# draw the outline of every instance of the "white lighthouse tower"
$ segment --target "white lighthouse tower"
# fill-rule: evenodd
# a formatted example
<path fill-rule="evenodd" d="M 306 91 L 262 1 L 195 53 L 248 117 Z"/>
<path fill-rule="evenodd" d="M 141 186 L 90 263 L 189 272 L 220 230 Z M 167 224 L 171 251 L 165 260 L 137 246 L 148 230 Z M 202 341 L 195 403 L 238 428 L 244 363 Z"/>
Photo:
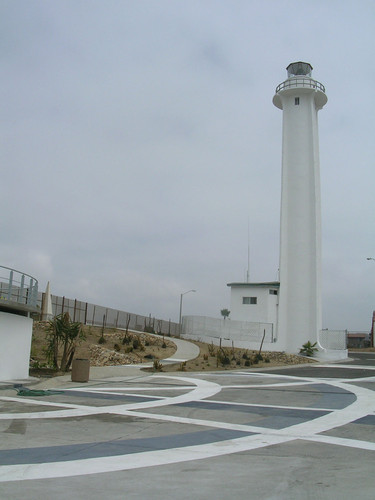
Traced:
<path fill-rule="evenodd" d="M 315 342 L 322 327 L 321 300 L 321 218 L 319 152 L 318 137 L 318 112 L 327 102 L 324 85 L 311 78 L 312 66 L 304 62 L 294 62 L 287 67 L 288 78 L 277 87 L 273 101 L 274 105 L 283 111 L 282 169 L 281 219 L 280 242 L 280 289 L 278 319 L 278 341 L 281 348 L 289 352 L 298 352 L 299 348 L 307 341 Z"/>

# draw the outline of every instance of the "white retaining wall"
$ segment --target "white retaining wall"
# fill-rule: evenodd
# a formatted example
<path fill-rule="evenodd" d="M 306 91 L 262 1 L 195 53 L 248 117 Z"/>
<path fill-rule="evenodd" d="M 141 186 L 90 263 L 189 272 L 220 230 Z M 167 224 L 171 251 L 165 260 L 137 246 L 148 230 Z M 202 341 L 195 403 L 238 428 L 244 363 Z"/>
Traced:
<path fill-rule="evenodd" d="M 31 345 L 33 320 L 27 317 L 0 311 L 0 380 L 3 381 L 18 379 L 24 379 L 29 377 L 29 364 Z"/>
<path fill-rule="evenodd" d="M 316 356 L 321 360 L 325 360 L 329 361 L 340 360 L 348 358 L 347 341 L 347 330 L 320 330 L 318 337 L 318 343 L 319 351 Z"/>
<path fill-rule="evenodd" d="M 205 342 L 210 344 L 219 345 L 221 340 L 221 346 L 230 346 L 258 350 L 260 347 L 264 333 L 265 332 L 263 347 L 264 350 L 273 351 L 278 351 L 277 343 L 274 343 L 274 338 L 273 325 L 269 323 L 254 323 L 242 321 L 228 320 L 224 320 L 201 316 L 184 316 L 182 322 L 182 338 Z"/>

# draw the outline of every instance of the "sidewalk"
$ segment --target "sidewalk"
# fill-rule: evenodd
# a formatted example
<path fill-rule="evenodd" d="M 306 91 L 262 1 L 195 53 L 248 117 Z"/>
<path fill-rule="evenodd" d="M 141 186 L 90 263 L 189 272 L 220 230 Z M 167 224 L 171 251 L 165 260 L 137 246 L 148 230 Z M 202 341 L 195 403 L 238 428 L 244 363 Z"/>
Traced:
<path fill-rule="evenodd" d="M 83 385 L 97 384 L 98 380 L 128 377 L 145 377 L 150 375 L 149 373 L 142 371 L 142 368 L 153 367 L 153 362 L 132 365 L 118 365 L 114 366 L 90 367 L 90 377 L 88 382 Z M 68 382 L 73 386 L 81 386 L 83 383 L 71 382 L 71 372 L 64 375 L 41 380 L 31 377 L 29 379 L 0 382 L 0 387 L 13 388 L 14 384 L 18 384 L 26 386 L 32 386 L 33 389 L 44 389 L 64 387 Z M 180 339 L 172 338 L 170 340 L 177 345 L 177 351 L 170 357 L 159 361 L 163 364 L 168 364 L 179 363 L 196 358 L 199 354 L 199 347 L 188 341 Z"/>

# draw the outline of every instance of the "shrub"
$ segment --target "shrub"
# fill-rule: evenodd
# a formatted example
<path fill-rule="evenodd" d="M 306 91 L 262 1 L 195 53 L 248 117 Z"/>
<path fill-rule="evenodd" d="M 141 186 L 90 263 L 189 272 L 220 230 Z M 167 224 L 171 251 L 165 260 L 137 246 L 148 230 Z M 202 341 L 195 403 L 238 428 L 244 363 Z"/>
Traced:
<path fill-rule="evenodd" d="M 52 364 L 53 367 L 64 372 L 68 371 L 72 362 L 76 347 L 81 341 L 85 339 L 85 335 L 82 329 L 82 324 L 71 320 L 68 312 L 56 316 L 48 323 L 46 339 L 47 343 L 46 352 L 48 361 Z"/>
<path fill-rule="evenodd" d="M 213 357 L 216 355 L 216 349 L 213 343 L 212 341 L 212 343 L 208 345 L 208 347 L 209 355 Z"/>
<path fill-rule="evenodd" d="M 126 332 L 122 340 L 122 344 L 130 344 L 132 337 Z"/>
<path fill-rule="evenodd" d="M 228 352 L 223 348 L 221 348 L 221 349 L 217 351 L 217 360 L 222 366 L 226 366 L 230 364 L 230 358 Z"/>
<path fill-rule="evenodd" d="M 162 371 L 163 367 L 162 363 L 158 360 L 156 358 L 153 363 L 153 367 L 155 371 Z"/>
<path fill-rule="evenodd" d="M 314 353 L 319 350 L 315 347 L 317 343 L 318 342 L 313 343 L 313 344 L 309 341 L 304 344 L 303 345 L 299 352 L 304 355 L 310 357 L 314 356 Z"/>
<path fill-rule="evenodd" d="M 115 343 L 113 347 L 116 352 L 120 352 L 121 348 L 119 344 Z"/>

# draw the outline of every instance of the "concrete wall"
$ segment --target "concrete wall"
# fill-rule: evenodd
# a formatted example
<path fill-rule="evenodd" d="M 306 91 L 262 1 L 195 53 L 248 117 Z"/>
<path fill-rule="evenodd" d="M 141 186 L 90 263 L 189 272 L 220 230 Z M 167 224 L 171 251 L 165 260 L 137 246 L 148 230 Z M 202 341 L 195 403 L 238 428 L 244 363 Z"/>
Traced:
<path fill-rule="evenodd" d="M 10 313 L 0 311 L 0 380 L 4 381 L 16 379 L 24 379 L 29 377 L 29 364 L 32 334 L 32 330 L 33 322 L 31 318 Z"/>
<path fill-rule="evenodd" d="M 240 348 L 255 349 L 259 349 L 261 344 L 264 332 L 266 332 L 263 345 L 264 350 L 275 351 L 280 350 L 274 342 L 273 324 L 238 321 L 228 320 L 230 319 L 223 320 L 201 316 L 184 316 L 182 322 L 182 338 L 200 341 L 216 345 L 220 345 L 220 340 L 222 346 L 232 346 Z"/>

